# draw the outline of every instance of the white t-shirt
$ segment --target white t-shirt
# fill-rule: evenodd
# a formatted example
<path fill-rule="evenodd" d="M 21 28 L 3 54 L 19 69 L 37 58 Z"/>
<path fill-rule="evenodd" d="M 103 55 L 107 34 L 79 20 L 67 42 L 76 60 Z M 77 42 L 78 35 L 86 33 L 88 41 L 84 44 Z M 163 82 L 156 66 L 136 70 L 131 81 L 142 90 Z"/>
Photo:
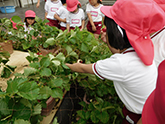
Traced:
<path fill-rule="evenodd" d="M 67 18 L 68 14 L 69 16 L 69 12 L 66 7 L 67 6 L 61 6 L 56 12 L 56 13 L 59 17 L 63 19 Z M 59 24 L 63 27 L 66 27 L 66 23 L 62 22 Z"/>
<path fill-rule="evenodd" d="M 62 4 L 60 0 L 56 0 L 58 1 L 52 1 L 54 2 L 48 1 L 45 3 L 45 11 L 48 13 L 46 18 L 54 20 L 56 20 L 54 17 L 55 12 L 62 6 Z"/>
<path fill-rule="evenodd" d="M 86 13 L 91 13 L 91 15 L 93 22 L 99 22 L 103 20 L 101 19 L 105 16 L 100 10 L 100 8 L 104 5 L 101 4 L 97 7 L 92 6 L 89 2 L 86 7 Z"/>
<path fill-rule="evenodd" d="M 154 45 L 154 60 L 156 64 L 157 68 L 158 66 L 165 58 L 165 26 L 163 29 L 157 32 L 151 36 L 152 41 Z"/>
<path fill-rule="evenodd" d="M 143 106 L 147 98 L 154 89 L 155 89 L 156 85 L 157 73 L 157 69 L 155 63 L 149 66 L 144 65 L 140 58 L 138 56 L 135 51 L 131 52 L 123 53 L 119 54 L 117 53 L 111 56 L 111 57 L 104 60 L 100 60 L 93 64 L 92 69 L 93 67 L 93 72 L 99 77 L 102 79 L 106 78 L 104 79 L 112 80 L 114 84 L 115 89 L 119 97 L 129 111 L 139 114 L 143 113 L 142 112 Z M 127 51 L 134 50 L 132 47 L 126 50 Z"/>
<path fill-rule="evenodd" d="M 27 27 L 25 21 L 24 24 L 24 30 L 26 33 L 26 30 L 29 34 L 31 29 L 32 30 L 33 30 L 32 26 Z"/>
<path fill-rule="evenodd" d="M 77 27 L 75 26 L 79 27 L 82 26 L 82 20 L 85 20 L 85 15 L 83 9 L 79 8 L 77 12 L 75 13 L 73 13 L 69 12 L 69 15 L 67 17 L 67 23 L 71 24 L 70 25 L 70 27 Z"/>

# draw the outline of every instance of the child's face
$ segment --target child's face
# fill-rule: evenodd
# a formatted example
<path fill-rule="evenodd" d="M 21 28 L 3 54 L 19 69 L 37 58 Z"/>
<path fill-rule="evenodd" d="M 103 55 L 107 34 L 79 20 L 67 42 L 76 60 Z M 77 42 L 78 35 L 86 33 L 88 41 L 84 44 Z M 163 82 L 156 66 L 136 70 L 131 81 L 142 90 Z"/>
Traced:
<path fill-rule="evenodd" d="M 98 0 L 89 0 L 89 3 L 93 6 L 95 6 L 96 5 Z"/>
<path fill-rule="evenodd" d="M 29 25 L 31 25 L 35 22 L 35 18 L 27 18 L 27 21 Z"/>

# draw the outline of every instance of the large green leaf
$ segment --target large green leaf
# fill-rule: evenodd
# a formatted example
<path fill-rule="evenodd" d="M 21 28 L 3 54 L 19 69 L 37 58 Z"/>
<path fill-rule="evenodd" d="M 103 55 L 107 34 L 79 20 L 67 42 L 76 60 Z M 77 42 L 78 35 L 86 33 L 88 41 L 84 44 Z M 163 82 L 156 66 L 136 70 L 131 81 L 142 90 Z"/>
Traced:
<path fill-rule="evenodd" d="M 39 104 L 38 104 L 35 106 L 34 107 L 32 115 L 37 115 L 41 114 L 42 106 Z"/>
<path fill-rule="evenodd" d="M 38 99 L 47 99 L 50 95 L 52 91 L 50 90 L 52 89 L 47 86 L 43 86 L 45 87 L 40 88 Z"/>
<path fill-rule="evenodd" d="M 19 120 L 15 120 L 14 123 L 15 124 L 32 124 L 28 121 L 26 121 L 22 119 L 17 119 Z"/>
<path fill-rule="evenodd" d="M 53 90 L 52 88 L 52 92 L 51 96 L 54 98 L 58 98 L 62 99 L 63 97 L 63 93 L 62 89 L 58 88 L 54 88 Z"/>
<path fill-rule="evenodd" d="M 87 44 L 86 46 L 83 42 L 81 45 L 81 50 L 82 52 L 89 53 L 89 48 L 88 50 Z"/>
<path fill-rule="evenodd" d="M 8 85 L 8 86 L 6 90 L 6 93 L 13 94 L 17 93 L 18 91 L 18 82 L 15 80 L 9 80 L 7 81 Z"/>
<path fill-rule="evenodd" d="M 63 79 L 59 78 L 55 79 L 52 79 L 50 84 L 51 88 L 60 87 L 61 87 L 63 83 Z"/>
<path fill-rule="evenodd" d="M 93 111 L 92 111 L 90 116 L 90 120 L 91 119 L 93 123 L 98 123 L 99 122 L 99 118 L 98 120 L 97 116 L 100 112 L 97 110 Z"/>
<path fill-rule="evenodd" d="M 37 69 L 29 67 L 30 68 L 25 68 L 24 71 L 24 75 L 27 76 L 32 75 L 30 74 L 35 74 L 37 71 Z"/>
<path fill-rule="evenodd" d="M 5 100 L 5 99 L 0 98 L 0 112 L 1 114 L 6 116 L 7 115 L 11 114 L 12 110 L 11 111 L 8 107 L 8 104 Z"/>
<path fill-rule="evenodd" d="M 61 52 L 55 57 L 58 59 L 63 62 L 65 61 L 65 57 L 63 53 Z"/>
<path fill-rule="evenodd" d="M 48 68 L 43 68 L 40 72 L 40 74 L 43 78 L 43 76 L 48 76 L 46 77 L 51 76 L 52 73 L 50 69 Z"/>
<path fill-rule="evenodd" d="M 55 39 L 53 38 L 49 38 L 44 42 L 50 45 L 54 45 L 55 43 Z"/>
<path fill-rule="evenodd" d="M 51 62 L 49 58 L 47 57 L 43 57 L 40 62 L 41 67 L 48 67 L 49 66 Z"/>
<path fill-rule="evenodd" d="M 98 117 L 102 123 L 107 123 L 109 119 L 109 113 L 108 115 L 107 111 L 102 111 L 104 112 L 100 112 L 99 116 L 97 113 L 96 117 L 97 115 L 97 119 Z"/>
<path fill-rule="evenodd" d="M 17 94 L 22 97 L 29 100 L 34 100 L 38 98 L 40 88 L 39 90 L 37 83 L 33 81 L 32 82 L 28 82 L 23 84 L 22 85 L 18 90 L 19 92 Z"/>

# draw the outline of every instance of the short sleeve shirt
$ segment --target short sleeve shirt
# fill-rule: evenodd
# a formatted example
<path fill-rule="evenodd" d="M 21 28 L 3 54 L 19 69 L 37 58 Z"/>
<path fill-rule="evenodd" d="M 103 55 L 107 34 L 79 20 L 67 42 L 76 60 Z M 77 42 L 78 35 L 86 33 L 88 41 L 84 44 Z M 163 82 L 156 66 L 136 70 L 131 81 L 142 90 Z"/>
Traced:
<path fill-rule="evenodd" d="M 165 58 L 165 26 L 163 29 L 157 32 L 151 36 L 152 41 L 154 45 L 154 60 L 157 66 L 158 68 L 158 66 Z"/>
<path fill-rule="evenodd" d="M 82 20 L 85 20 L 85 15 L 83 9 L 79 8 L 77 12 L 75 13 L 71 13 L 70 11 L 68 17 L 67 15 L 68 19 L 67 17 L 67 23 L 70 24 L 70 27 L 77 27 L 75 26 L 79 27 L 82 26 Z"/>
<path fill-rule="evenodd" d="M 91 15 L 93 22 L 99 22 L 103 20 L 101 19 L 105 16 L 100 10 L 100 8 L 104 5 L 101 4 L 97 7 L 92 6 L 89 2 L 86 7 L 86 13 L 91 13 Z"/>
<path fill-rule="evenodd" d="M 63 19 L 67 18 L 67 17 L 69 13 L 69 12 L 66 7 L 67 6 L 61 6 L 56 12 L 56 13 L 59 17 Z M 63 27 L 66 27 L 66 23 L 62 22 L 59 24 Z"/>
<path fill-rule="evenodd" d="M 135 113 L 140 114 L 142 113 L 142 109 L 145 102 L 150 93 L 155 89 L 156 85 L 157 73 L 157 69 L 155 63 L 149 66 L 144 65 L 143 63 L 136 53 L 137 52 L 126 52 L 126 51 L 130 51 L 134 48 L 130 48 L 125 51 L 125 52 L 126 53 L 117 54 L 117 53 L 111 56 L 111 57 L 104 60 L 100 60 L 98 61 L 92 65 L 93 71 L 96 75 L 102 79 L 105 79 L 112 80 L 114 84 L 115 89 L 118 95 L 121 100 L 125 105 L 128 110 Z"/>
<path fill-rule="evenodd" d="M 52 2 L 51 1 L 47 1 L 45 4 L 45 11 L 48 13 L 46 18 L 54 20 L 56 20 L 54 17 L 54 15 L 58 9 L 62 6 L 62 4 L 60 0 Z"/>

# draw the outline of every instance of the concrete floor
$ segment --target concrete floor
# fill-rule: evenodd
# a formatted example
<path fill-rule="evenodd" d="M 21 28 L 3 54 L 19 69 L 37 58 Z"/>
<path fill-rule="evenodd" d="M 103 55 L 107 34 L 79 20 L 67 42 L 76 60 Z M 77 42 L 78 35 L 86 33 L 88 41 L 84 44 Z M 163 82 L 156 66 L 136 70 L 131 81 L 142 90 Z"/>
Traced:
<path fill-rule="evenodd" d="M 40 5 L 40 7 L 38 8 L 36 8 L 36 4 L 35 2 L 33 6 L 32 4 L 28 6 L 27 4 L 24 8 L 18 7 L 15 8 L 15 12 L 13 13 L 9 13 L 5 14 L 1 12 L 0 13 L 0 18 L 6 18 L 4 17 L 9 18 L 10 18 L 14 16 L 15 15 L 19 16 L 22 20 L 23 21 L 25 16 L 25 12 L 28 10 L 33 10 L 36 14 L 36 15 L 42 19 L 43 20 L 44 20 L 44 16 L 45 12 L 44 7 L 45 3 L 44 0 L 41 0 Z M 89 0 L 79 0 L 82 5 L 82 7 L 85 11 L 86 4 L 88 1 Z"/>

